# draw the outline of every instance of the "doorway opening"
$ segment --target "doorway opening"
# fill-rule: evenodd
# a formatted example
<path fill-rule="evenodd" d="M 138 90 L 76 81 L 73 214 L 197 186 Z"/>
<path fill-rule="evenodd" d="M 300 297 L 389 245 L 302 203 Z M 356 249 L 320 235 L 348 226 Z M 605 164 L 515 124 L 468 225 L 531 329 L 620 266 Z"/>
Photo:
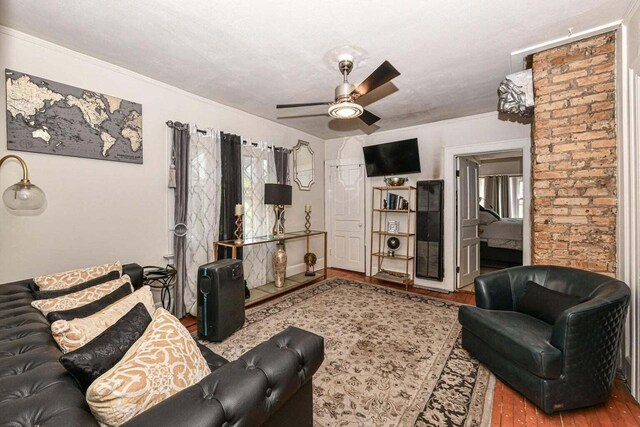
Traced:
<path fill-rule="evenodd" d="M 457 171 L 456 176 L 456 208 L 457 257 L 458 261 L 456 290 L 474 291 L 473 281 L 477 276 L 506 268 L 523 265 L 524 233 L 524 220 L 530 196 L 525 189 L 522 149 L 498 152 L 478 153 L 471 155 L 463 155 L 456 158 Z"/>

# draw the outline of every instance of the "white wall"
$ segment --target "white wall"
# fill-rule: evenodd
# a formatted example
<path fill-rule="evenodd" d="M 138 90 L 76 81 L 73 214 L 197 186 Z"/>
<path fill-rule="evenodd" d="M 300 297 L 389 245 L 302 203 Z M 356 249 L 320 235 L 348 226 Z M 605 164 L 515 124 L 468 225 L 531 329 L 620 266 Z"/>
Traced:
<path fill-rule="evenodd" d="M 325 160 L 348 159 L 355 159 L 363 162 L 362 146 L 371 145 L 411 138 L 418 138 L 422 173 L 409 175 L 411 185 L 415 185 L 416 181 L 420 180 L 443 179 L 443 156 L 445 147 L 462 146 L 525 138 L 529 138 L 531 130 L 529 125 L 500 120 L 497 113 L 493 112 L 384 132 L 369 135 L 328 140 L 325 145 Z M 441 282 L 420 279 L 416 279 L 416 285 L 444 290 Z M 372 186 L 377 185 L 383 185 L 382 178 L 368 178 L 365 191 L 367 200 L 369 200 Z M 370 212 L 366 214 L 366 238 L 369 243 L 370 219 Z M 367 248 L 367 275 L 369 271 L 369 248 Z M 370 206 L 370 201 L 367 201 L 364 206 Z M 454 272 L 444 272 L 449 276 Z"/>
<path fill-rule="evenodd" d="M 197 123 L 201 127 L 211 127 L 280 146 L 293 147 L 299 139 L 309 141 L 315 153 L 316 180 L 311 192 L 300 192 L 294 183 L 293 205 L 287 212 L 288 230 L 303 229 L 304 204 L 312 203 L 314 212 L 313 224 L 319 227 L 323 222 L 324 183 L 323 168 L 324 141 L 296 130 L 196 96 L 132 72 L 7 28 L 0 27 L 0 69 L 7 68 L 102 93 L 141 103 L 143 114 L 144 165 L 140 165 L 30 153 L 12 152 L 23 157 L 28 164 L 32 181 L 45 190 L 48 201 L 48 208 L 39 216 L 19 217 L 9 214 L 4 207 L 0 208 L 0 283 L 118 259 L 124 262 L 163 265 L 167 247 L 167 231 L 169 227 L 167 216 L 167 120 Z M 8 161 L 0 172 L 0 186 L 2 190 L 20 179 L 20 167 Z M 302 242 L 288 245 L 289 265 L 301 264 L 305 249 Z M 0 157 L 6 154 L 6 119 L 4 113 L 0 121 Z M 322 252 L 319 240 L 312 249 L 318 254 Z M 5 85 L 1 86 L 0 99 L 5 99 Z M 158 58 L 158 66 L 170 58 Z"/>
<path fill-rule="evenodd" d="M 631 290 L 631 300 L 629 314 L 627 318 L 623 346 L 622 369 L 629 382 L 631 393 L 637 401 L 640 397 L 640 296 L 640 229 L 637 218 L 640 213 L 640 172 L 640 141 L 638 115 L 640 108 L 640 2 L 634 1 L 625 16 L 617 38 L 617 93 L 618 151 L 619 172 L 618 186 L 618 240 L 617 251 L 618 265 L 617 274 L 618 278 L 628 284 Z"/>

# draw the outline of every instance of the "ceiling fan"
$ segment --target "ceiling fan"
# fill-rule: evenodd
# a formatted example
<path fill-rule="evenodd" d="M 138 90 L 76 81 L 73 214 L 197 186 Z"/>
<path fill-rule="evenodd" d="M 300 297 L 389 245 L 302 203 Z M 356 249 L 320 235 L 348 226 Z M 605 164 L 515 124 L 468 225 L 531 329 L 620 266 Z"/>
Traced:
<path fill-rule="evenodd" d="M 335 89 L 335 96 L 334 101 L 290 104 L 280 104 L 276 105 L 276 109 L 325 105 L 329 106 L 328 113 L 330 116 L 338 119 L 345 119 L 360 118 L 363 122 L 369 126 L 377 122 L 380 118 L 374 114 L 366 110 L 355 101 L 364 95 L 390 81 L 401 74 L 388 61 L 384 61 L 376 70 L 358 85 L 356 86 L 348 82 L 348 76 L 353 68 L 353 57 L 347 55 L 339 57 L 338 68 L 343 76 L 343 83 L 339 84 Z"/>

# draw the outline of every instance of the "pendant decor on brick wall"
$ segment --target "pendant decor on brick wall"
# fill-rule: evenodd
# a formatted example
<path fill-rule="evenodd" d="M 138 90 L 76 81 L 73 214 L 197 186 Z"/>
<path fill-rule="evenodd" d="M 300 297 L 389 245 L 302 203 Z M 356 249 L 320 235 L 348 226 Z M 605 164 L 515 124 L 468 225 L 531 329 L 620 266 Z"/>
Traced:
<path fill-rule="evenodd" d="M 505 79 L 500 83 L 498 90 L 499 99 L 498 104 L 498 111 L 503 113 L 514 114 L 525 117 L 531 117 L 533 113 L 534 100 L 532 70 L 528 69 L 523 71 L 507 75 Z"/>

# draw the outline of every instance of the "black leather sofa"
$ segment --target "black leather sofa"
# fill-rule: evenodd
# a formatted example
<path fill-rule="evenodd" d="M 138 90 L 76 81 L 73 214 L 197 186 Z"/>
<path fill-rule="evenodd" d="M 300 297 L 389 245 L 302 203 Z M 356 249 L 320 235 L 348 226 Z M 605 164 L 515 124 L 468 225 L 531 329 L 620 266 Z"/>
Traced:
<path fill-rule="evenodd" d="M 129 421 L 126 426 L 312 426 L 312 377 L 322 363 L 324 356 L 323 337 L 291 327 L 249 351 L 237 360 L 230 362 L 205 347 L 200 347 L 213 372 L 197 384 L 182 391 Z M 32 290 L 35 285 L 31 279 L 0 285 L 0 426 L 55 426 L 65 427 L 98 425 L 87 405 L 83 394 L 73 379 L 58 361 L 61 353 L 51 335 L 49 323 L 41 313 L 29 305 L 33 298 Z M 130 275 L 135 288 L 142 286 L 142 268 L 135 264 L 128 264 L 123 267 L 124 272 Z"/>
<path fill-rule="evenodd" d="M 604 275 L 566 267 L 548 266 L 527 266 L 507 269 L 484 275 L 475 280 L 476 307 L 462 306 L 459 311 L 459 320 L 462 326 L 462 346 L 504 381 L 548 413 L 595 405 L 604 402 L 608 399 L 615 376 L 620 341 L 631 292 L 625 283 Z M 586 299 L 587 300 L 564 311 L 553 326 L 527 314 L 514 311 L 515 303 L 523 294 L 525 285 L 529 280 L 547 288 Z"/>

